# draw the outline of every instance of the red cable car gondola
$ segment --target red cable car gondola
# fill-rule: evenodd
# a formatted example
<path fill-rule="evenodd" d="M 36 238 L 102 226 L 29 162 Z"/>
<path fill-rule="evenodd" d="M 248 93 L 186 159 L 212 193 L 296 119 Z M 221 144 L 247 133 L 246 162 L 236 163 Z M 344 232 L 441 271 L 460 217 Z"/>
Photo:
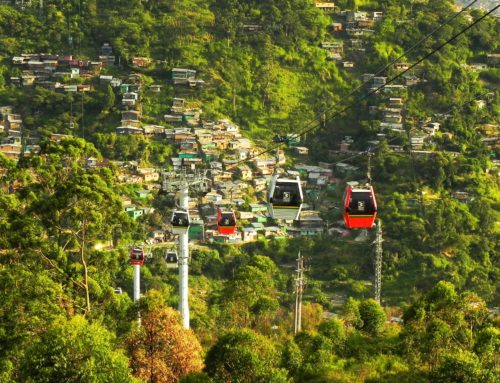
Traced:
<path fill-rule="evenodd" d="M 143 249 L 141 248 L 132 248 L 130 252 L 130 263 L 133 265 L 138 265 L 142 266 L 144 263 L 144 258 L 145 258 Z"/>
<path fill-rule="evenodd" d="M 374 226 L 377 213 L 377 204 L 374 191 L 372 186 L 356 189 L 349 185 L 348 185 L 344 194 L 344 212 L 343 216 L 346 227 L 350 229 L 370 229 Z"/>
<path fill-rule="evenodd" d="M 217 224 L 219 233 L 225 235 L 231 235 L 235 233 L 236 227 L 236 217 L 233 211 L 220 211 L 219 209 L 217 217 Z"/>

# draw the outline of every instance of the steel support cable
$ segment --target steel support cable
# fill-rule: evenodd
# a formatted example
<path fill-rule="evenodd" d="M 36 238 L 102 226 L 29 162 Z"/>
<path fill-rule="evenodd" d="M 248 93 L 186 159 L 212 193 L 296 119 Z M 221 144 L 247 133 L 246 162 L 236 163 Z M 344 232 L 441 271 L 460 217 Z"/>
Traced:
<path fill-rule="evenodd" d="M 378 87 L 373 89 L 352 103 L 351 103 L 340 110 L 335 112 L 331 116 L 323 118 L 323 121 L 317 123 L 313 126 L 296 135 L 300 137 L 321 127 L 321 124 L 334 118 L 349 110 L 360 102 L 366 99 L 388 85 L 401 77 L 406 73 L 439 51 L 444 47 L 452 42 L 471 28 L 498 9 L 500 5 L 499 4 L 477 19 L 430 52 L 428 53 L 404 70 L 386 81 L 386 83 Z M 242 163 L 247 162 L 262 155 L 267 154 L 279 147 L 279 143 L 264 150 L 243 160 L 238 161 L 230 166 L 229 168 L 235 167 Z"/>
<path fill-rule="evenodd" d="M 439 25 L 429 33 L 423 37 L 400 55 L 375 73 L 372 77 L 377 77 L 383 73 L 389 68 L 413 51 L 418 47 L 443 28 L 448 25 L 459 16 L 462 14 L 479 0 L 473 0 L 472 2 Z M 360 90 L 371 81 L 367 80 L 368 81 L 363 82 L 342 98 L 346 99 L 350 97 Z M 306 123 L 306 126 L 313 124 L 317 120 L 321 118 L 330 110 L 334 107 L 331 107 L 317 114 L 310 122 Z"/>

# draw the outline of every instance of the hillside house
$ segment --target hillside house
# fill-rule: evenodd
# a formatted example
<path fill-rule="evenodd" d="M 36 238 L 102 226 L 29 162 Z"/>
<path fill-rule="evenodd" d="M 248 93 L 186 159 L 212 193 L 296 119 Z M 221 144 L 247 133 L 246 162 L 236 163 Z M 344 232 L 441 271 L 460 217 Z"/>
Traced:
<path fill-rule="evenodd" d="M 363 21 L 367 19 L 367 12 L 359 11 L 348 11 L 344 13 L 347 22 L 355 21 Z"/>
<path fill-rule="evenodd" d="M 165 135 L 165 127 L 157 125 L 147 125 L 142 127 L 144 131 L 144 134 L 148 136 L 161 136 Z"/>
<path fill-rule="evenodd" d="M 138 94 L 135 92 L 128 92 L 124 93 L 123 96 L 122 96 L 124 100 L 133 100 L 137 101 L 138 99 Z"/>
<path fill-rule="evenodd" d="M 172 71 L 172 80 L 174 84 L 174 85 L 189 84 L 189 80 L 194 80 L 196 75 L 196 70 L 187 69 L 181 68 L 173 68 Z"/>
<path fill-rule="evenodd" d="M 374 22 L 372 19 L 368 19 L 368 18 L 364 20 L 358 20 L 356 23 L 356 27 L 359 28 L 369 28 L 373 26 Z"/>
<path fill-rule="evenodd" d="M 58 134 L 55 133 L 51 134 L 50 140 L 53 142 L 59 143 L 61 140 L 65 139 L 69 139 L 74 138 L 70 135 L 62 134 Z"/>
<path fill-rule="evenodd" d="M 377 88 L 386 84 L 387 78 L 388 77 L 377 76 L 373 76 L 372 79 L 372 86 L 373 88 Z"/>
<path fill-rule="evenodd" d="M 185 104 L 185 99 L 181 98 L 174 98 L 172 104 L 171 110 L 170 110 L 172 114 L 181 114 L 184 112 Z"/>
<path fill-rule="evenodd" d="M 121 123 L 121 125 L 124 126 L 140 127 L 140 121 L 134 120 L 123 120 L 122 118 Z"/>
<path fill-rule="evenodd" d="M 325 42 L 321 42 L 321 48 L 333 53 L 342 54 L 343 52 L 343 42 L 337 41 L 331 42 L 333 41 L 323 41 Z"/>
<path fill-rule="evenodd" d="M 157 171 L 153 168 L 139 168 L 138 167 L 137 172 L 142 181 L 147 182 L 154 182 L 159 181 L 160 177 L 160 175 L 158 171 Z"/>
<path fill-rule="evenodd" d="M 220 153 L 220 151 L 215 149 L 202 149 L 202 156 L 205 162 L 210 162 L 210 164 L 214 164 L 215 163 L 220 164 L 217 162 L 214 161 L 218 159 L 219 159 Z M 220 163 L 221 169 L 222 171 L 222 163 Z M 217 170 L 219 169 L 214 169 Z"/>
<path fill-rule="evenodd" d="M 139 121 L 141 116 L 141 112 L 140 111 L 132 110 L 121 111 L 121 119 L 124 120 Z"/>
<path fill-rule="evenodd" d="M 135 220 L 136 219 L 143 215 L 144 215 L 144 210 L 136 207 L 135 205 L 129 205 L 123 208 L 126 214 L 130 217 Z"/>
<path fill-rule="evenodd" d="M 392 65 L 396 70 L 405 71 L 403 70 L 408 70 L 410 66 L 410 64 L 406 63 L 396 63 Z"/>
<path fill-rule="evenodd" d="M 166 114 L 164 115 L 164 119 L 166 123 L 175 125 L 182 124 L 183 120 L 183 116 L 182 115 Z"/>
<path fill-rule="evenodd" d="M 252 180 L 253 174 L 252 170 L 247 166 L 246 165 L 242 165 L 237 168 L 238 169 L 238 173 L 242 180 Z"/>
<path fill-rule="evenodd" d="M 223 196 L 215 191 L 212 191 L 208 193 L 202 198 L 203 203 L 213 203 L 217 202 L 222 201 L 223 197 Z"/>
<path fill-rule="evenodd" d="M 395 98 L 390 97 L 388 101 L 388 105 L 392 108 L 397 107 L 402 107 L 403 105 L 403 99 L 399 97 Z"/>
<path fill-rule="evenodd" d="M 147 198 L 151 193 L 150 191 L 146 190 L 136 190 L 135 193 L 138 197 L 139 198 L 144 199 L 142 198 Z"/>
<path fill-rule="evenodd" d="M 126 126 L 120 126 L 115 129 L 116 133 L 122 135 L 140 135 L 144 134 L 144 130 L 140 127 L 136 127 L 128 125 Z"/>
<path fill-rule="evenodd" d="M 143 67 L 147 67 L 152 64 L 152 59 L 148 57 L 133 57 L 132 60 L 132 65 L 143 68 Z"/>
<path fill-rule="evenodd" d="M 63 88 L 64 92 L 74 93 L 78 92 L 78 88 L 77 85 L 64 85 Z"/>
<path fill-rule="evenodd" d="M 403 75 L 404 83 L 406 86 L 410 86 L 418 84 L 420 81 L 420 80 L 417 76 L 413 75 Z"/>
<path fill-rule="evenodd" d="M 217 173 L 219 174 L 213 176 L 213 182 L 216 183 L 220 182 L 229 181 L 232 179 L 232 172 L 224 171 L 220 173 Z"/>
<path fill-rule="evenodd" d="M 296 148 L 295 146 L 295 151 L 298 155 L 307 156 L 309 153 L 309 148 L 301 146 L 297 146 Z"/>
<path fill-rule="evenodd" d="M 99 78 L 100 83 L 109 83 L 113 80 L 113 76 L 109 75 L 100 75 Z"/>
<path fill-rule="evenodd" d="M 256 229 L 253 227 L 245 227 L 244 229 L 243 227 L 241 234 L 241 238 L 243 242 L 251 242 L 256 241 L 258 237 L 258 233 Z"/>
<path fill-rule="evenodd" d="M 487 70 L 488 69 L 488 65 L 484 63 L 472 63 L 468 66 L 472 71 L 476 72 L 478 71 Z"/>
<path fill-rule="evenodd" d="M 253 178 L 252 181 L 252 185 L 255 191 L 257 191 L 257 192 L 266 190 L 267 186 L 267 182 L 266 178 L 262 177 L 258 178 Z"/>
<path fill-rule="evenodd" d="M 109 83 L 110 86 L 111 84 L 111 87 L 115 88 L 119 87 L 122 83 L 122 79 L 118 78 L 113 78 Z"/>
<path fill-rule="evenodd" d="M 242 32 L 248 34 L 255 33 L 261 30 L 262 29 L 261 25 L 255 24 L 246 24 L 242 26 Z"/>
<path fill-rule="evenodd" d="M 21 76 L 21 80 L 22 86 L 33 86 L 35 82 L 36 78 L 36 76 L 29 74 L 22 74 Z"/>
<path fill-rule="evenodd" d="M 20 144 L 8 143 L 2 143 L 4 144 L 0 144 L 0 153 L 1 153 L 8 158 L 15 160 L 18 160 L 20 156 L 22 151 L 22 147 Z"/>
<path fill-rule="evenodd" d="M 387 128 L 388 129 L 392 131 L 399 132 L 403 133 L 404 132 L 402 123 L 395 123 L 385 122 L 381 122 L 380 125 L 380 131 L 384 132 Z"/>
<path fill-rule="evenodd" d="M 335 3 L 331 2 L 316 2 L 315 5 L 315 7 L 326 13 L 331 13 L 335 12 L 336 8 Z"/>
<path fill-rule="evenodd" d="M 394 110 L 386 109 L 384 112 L 384 122 L 391 123 L 402 123 L 402 117 L 400 113 L 400 110 Z"/>
<path fill-rule="evenodd" d="M 331 24 L 331 28 L 332 32 L 339 32 L 343 30 L 343 26 L 342 23 L 334 22 Z"/>
<path fill-rule="evenodd" d="M 427 135 L 415 135 L 410 137 L 410 143 L 412 147 L 412 149 L 416 150 L 420 150 L 423 147 L 426 136 Z"/>
<path fill-rule="evenodd" d="M 88 167 L 96 167 L 97 165 L 98 159 L 94 157 L 88 157 L 85 162 L 85 166 Z"/>
<path fill-rule="evenodd" d="M 398 84 L 388 84 L 387 86 L 386 84 L 382 90 L 382 91 L 386 93 L 400 93 L 406 88 L 404 85 Z"/>
<path fill-rule="evenodd" d="M 421 128 L 428 134 L 431 136 L 433 136 L 439 131 L 440 127 L 440 123 L 436 122 L 432 122 L 427 124 Z"/>
<path fill-rule="evenodd" d="M 81 85 L 77 85 L 77 91 L 80 92 L 88 92 L 92 91 L 92 86 L 89 84 L 79 84 Z"/>

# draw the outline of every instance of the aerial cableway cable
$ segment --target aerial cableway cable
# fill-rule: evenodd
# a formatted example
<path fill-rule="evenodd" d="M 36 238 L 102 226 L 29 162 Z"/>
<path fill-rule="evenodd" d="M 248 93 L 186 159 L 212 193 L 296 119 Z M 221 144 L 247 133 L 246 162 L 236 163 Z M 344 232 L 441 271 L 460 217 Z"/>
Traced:
<path fill-rule="evenodd" d="M 423 37 L 400 55 L 375 73 L 372 77 L 376 77 L 384 73 L 388 69 L 417 48 L 425 42 L 431 37 L 438 32 L 443 28 L 448 25 L 459 16 L 462 14 L 479 0 L 473 0 L 472 2 L 439 25 L 439 26 Z M 352 96 L 357 92 L 362 89 L 369 84 L 370 80 L 368 80 L 355 87 L 353 90 L 343 97 L 344 100 Z M 327 113 L 329 109 L 331 110 L 334 107 L 331 107 L 327 109 L 318 113 L 311 121 L 306 124 L 306 130 L 309 125 L 313 124 Z"/>
<path fill-rule="evenodd" d="M 485 18 L 490 15 L 498 9 L 500 5 L 497 5 L 489 11 L 464 28 L 433 50 L 425 55 L 407 68 L 396 75 L 387 80 L 386 83 L 377 87 L 372 89 L 358 99 L 337 111 L 333 111 L 331 115 L 327 116 L 324 116 L 322 120 L 318 121 L 312 126 L 298 133 L 297 136 L 300 137 L 305 135 L 319 128 L 323 123 L 341 115 L 343 113 L 358 105 L 359 102 L 364 100 L 384 88 L 388 85 L 401 77 L 406 73 L 439 51 L 447 45 L 466 32 Z M 230 166 L 235 167 L 242 163 L 247 162 L 262 155 L 274 152 L 280 144 L 275 144 L 270 147 L 245 159 L 238 161 Z M 417 46 L 414 46 L 409 49 L 413 49 Z M 434 32 L 440 29 L 438 27 Z M 421 44 L 425 39 L 419 43 Z"/>

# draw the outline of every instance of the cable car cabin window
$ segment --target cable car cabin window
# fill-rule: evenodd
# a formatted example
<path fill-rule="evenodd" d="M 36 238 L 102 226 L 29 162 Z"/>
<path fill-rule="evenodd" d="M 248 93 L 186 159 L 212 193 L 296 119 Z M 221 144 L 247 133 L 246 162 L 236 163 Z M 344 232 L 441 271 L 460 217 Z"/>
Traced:
<path fill-rule="evenodd" d="M 175 253 L 167 253 L 166 257 L 165 258 L 166 262 L 171 263 L 176 263 L 178 260 L 177 254 Z"/>
<path fill-rule="evenodd" d="M 186 213 L 175 213 L 172 219 L 172 225 L 177 226 L 188 226 L 189 224 L 189 222 L 188 217 Z"/>
<path fill-rule="evenodd" d="M 222 215 L 219 224 L 222 226 L 235 226 L 236 224 L 235 219 L 233 213 L 222 213 Z"/>
<path fill-rule="evenodd" d="M 294 182 L 283 182 L 277 181 L 274 192 L 270 202 L 275 206 L 300 206 L 301 202 L 299 192 L 299 185 Z"/>
<path fill-rule="evenodd" d="M 376 212 L 376 209 L 370 192 L 355 192 L 353 191 L 351 195 L 351 200 L 347 209 L 345 210 L 351 215 L 371 215 Z"/>
<path fill-rule="evenodd" d="M 131 260 L 138 261 L 140 261 L 144 259 L 144 256 L 142 251 L 140 250 L 133 250 L 131 253 L 131 257 L 130 255 Z"/>

